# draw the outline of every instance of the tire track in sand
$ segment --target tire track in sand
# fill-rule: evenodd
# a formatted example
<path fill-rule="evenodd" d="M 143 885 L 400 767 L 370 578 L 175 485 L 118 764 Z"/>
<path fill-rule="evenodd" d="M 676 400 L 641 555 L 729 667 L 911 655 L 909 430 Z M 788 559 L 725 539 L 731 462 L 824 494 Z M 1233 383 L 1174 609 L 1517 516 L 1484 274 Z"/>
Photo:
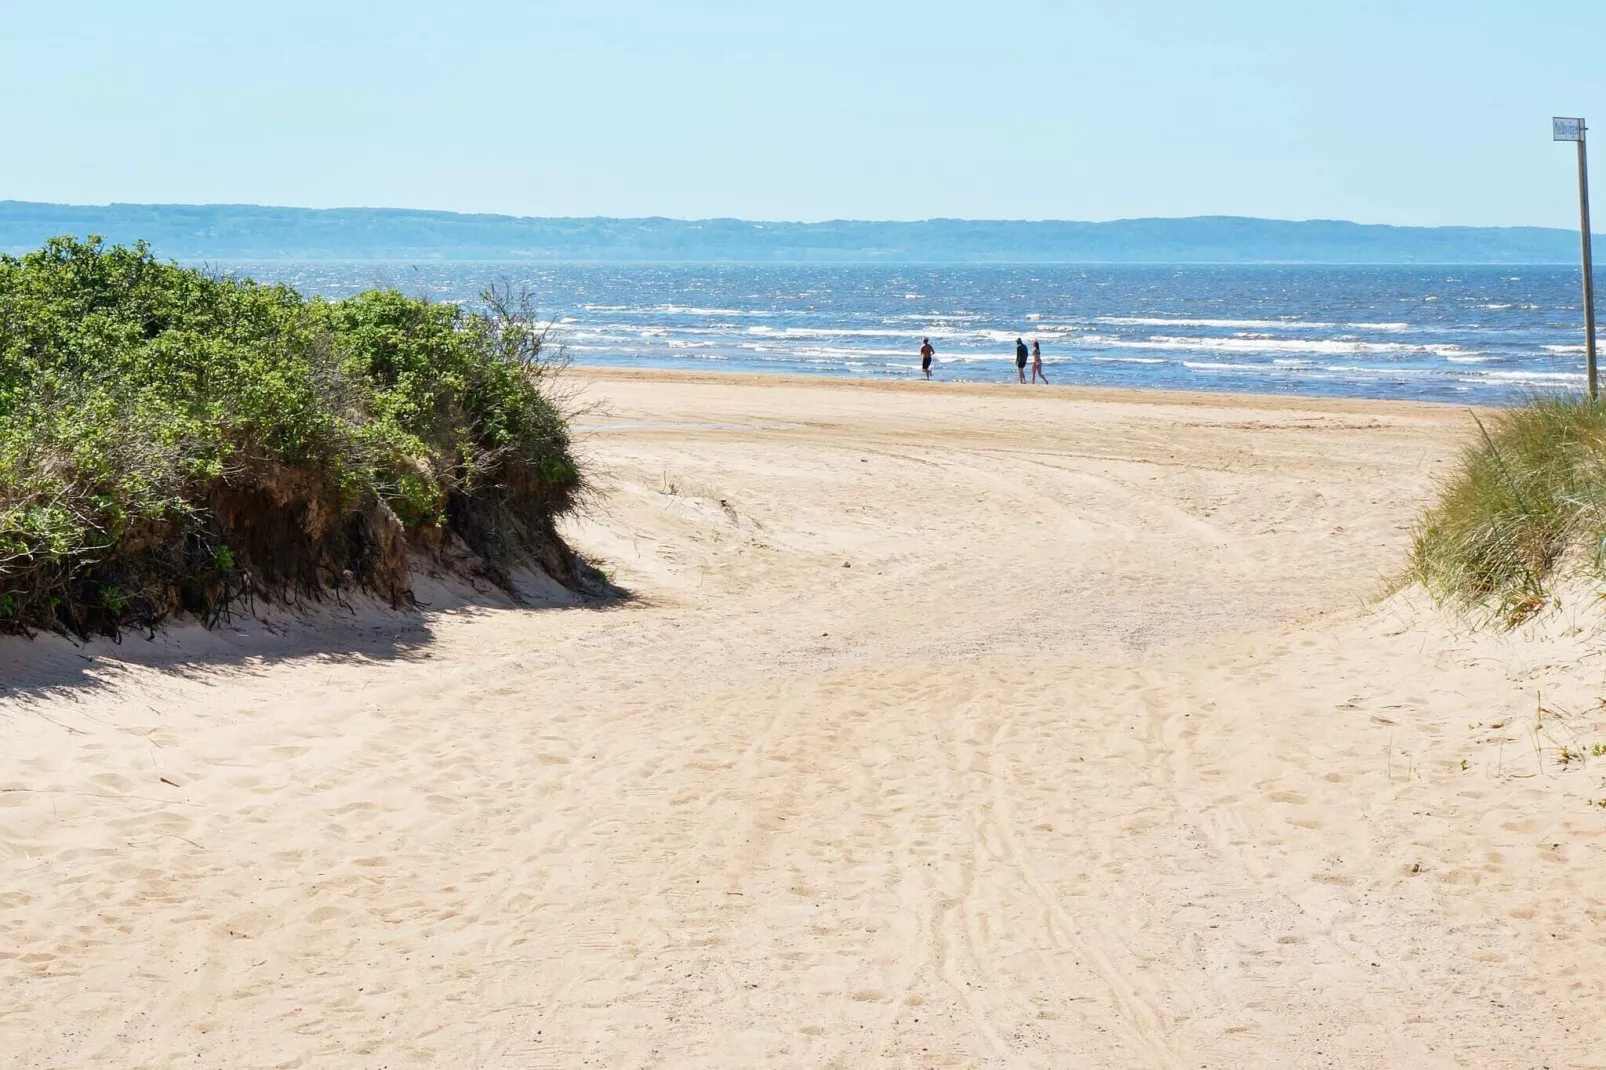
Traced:
<path fill-rule="evenodd" d="M 1085 937 L 1052 888 L 1038 876 L 1026 851 L 1021 847 L 1011 812 L 1008 788 L 1010 779 L 999 749 L 1012 724 L 1005 719 L 993 734 L 984 753 L 991 797 L 986 815 L 1005 850 L 1004 858 L 1045 911 L 1046 931 L 1056 946 L 1092 964 L 1127 1025 L 1127 1039 L 1152 1059 L 1155 1065 L 1172 1070 L 1182 1070 L 1182 1060 L 1165 1039 L 1172 1027 L 1162 1012 L 1138 995 L 1133 979 L 1119 969 L 1093 939 Z"/>

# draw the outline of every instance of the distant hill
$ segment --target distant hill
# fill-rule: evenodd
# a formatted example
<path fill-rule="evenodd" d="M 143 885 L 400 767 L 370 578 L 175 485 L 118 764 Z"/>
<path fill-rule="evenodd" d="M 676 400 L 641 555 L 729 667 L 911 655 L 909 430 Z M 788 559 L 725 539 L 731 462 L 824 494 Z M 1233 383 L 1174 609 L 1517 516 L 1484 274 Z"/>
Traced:
<path fill-rule="evenodd" d="M 1333 221 L 1286 221 L 1236 217 L 1152 218 L 1108 222 L 947 220 L 909 222 L 834 221 L 821 223 L 751 222 L 732 219 L 704 220 L 522 217 L 392 209 L 313 209 L 240 205 L 68 205 L 0 200 L 0 250 L 14 253 L 37 247 L 47 236 L 99 234 L 118 243 L 146 239 L 161 257 L 177 259 L 339 259 L 572 260 L 677 262 L 1212 263 L 1406 264 L 1572 264 L 1579 257 L 1576 232 L 1548 228 L 1400 227 Z"/>

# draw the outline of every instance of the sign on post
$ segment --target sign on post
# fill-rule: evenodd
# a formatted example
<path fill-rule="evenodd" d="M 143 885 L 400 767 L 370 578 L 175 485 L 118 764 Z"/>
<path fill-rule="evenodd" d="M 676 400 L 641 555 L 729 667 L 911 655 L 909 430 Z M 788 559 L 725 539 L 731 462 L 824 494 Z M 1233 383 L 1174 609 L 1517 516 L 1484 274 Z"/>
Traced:
<path fill-rule="evenodd" d="M 1561 141 L 1580 142 L 1584 140 L 1584 118 L 1553 117 L 1553 141 Z"/>
<path fill-rule="evenodd" d="M 1580 212 L 1587 388 L 1591 400 L 1598 399 L 1596 340 L 1588 177 L 1587 164 L 1586 125 L 1583 118 L 1553 117 L 1553 140 L 1575 142 L 1577 146 L 1577 160 Z"/>

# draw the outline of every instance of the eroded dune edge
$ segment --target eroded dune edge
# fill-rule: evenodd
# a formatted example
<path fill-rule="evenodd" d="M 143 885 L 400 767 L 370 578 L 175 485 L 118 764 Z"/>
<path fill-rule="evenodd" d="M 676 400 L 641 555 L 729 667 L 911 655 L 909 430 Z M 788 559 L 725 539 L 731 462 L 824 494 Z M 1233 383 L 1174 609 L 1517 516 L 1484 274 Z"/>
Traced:
<path fill-rule="evenodd" d="M 1411 522 L 1470 426 L 1464 410 L 1403 404 L 577 371 L 597 408 L 576 431 L 600 493 L 563 534 L 635 596 L 625 604 L 518 609 L 439 594 L 423 617 L 377 611 L 75 648 L 52 638 L 0 647 L 0 1066 L 329 1066 L 1531 1067 L 1600 1064 L 1601 935 L 1606 724 L 1596 622 L 1584 596 L 1513 636 L 1473 632 L 1407 592 L 1377 600 L 1400 565 Z"/>

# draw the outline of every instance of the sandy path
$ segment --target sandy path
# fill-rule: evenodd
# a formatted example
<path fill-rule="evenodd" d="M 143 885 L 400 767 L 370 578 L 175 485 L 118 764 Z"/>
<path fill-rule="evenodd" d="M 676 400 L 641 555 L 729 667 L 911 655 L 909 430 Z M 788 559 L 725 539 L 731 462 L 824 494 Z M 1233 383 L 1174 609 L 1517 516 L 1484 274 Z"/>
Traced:
<path fill-rule="evenodd" d="M 21 1067 L 859 1067 L 1570 1067 L 1603 1065 L 1602 985 L 1606 799 L 1598 644 L 1561 619 L 1532 637 L 1466 636 L 1407 598 L 1366 608 L 1402 551 L 1410 518 L 1463 431 L 1464 412 L 1415 406 L 608 373 L 593 376 L 585 445 L 603 476 L 596 506 L 573 534 L 641 598 L 625 608 L 437 613 L 420 626 L 377 616 L 317 635 L 194 635 L 80 655 L 54 642 L 0 652 L 0 939 L 0 1064 Z M 171 659 L 193 648 L 206 656 L 180 671 L 120 662 Z"/>

